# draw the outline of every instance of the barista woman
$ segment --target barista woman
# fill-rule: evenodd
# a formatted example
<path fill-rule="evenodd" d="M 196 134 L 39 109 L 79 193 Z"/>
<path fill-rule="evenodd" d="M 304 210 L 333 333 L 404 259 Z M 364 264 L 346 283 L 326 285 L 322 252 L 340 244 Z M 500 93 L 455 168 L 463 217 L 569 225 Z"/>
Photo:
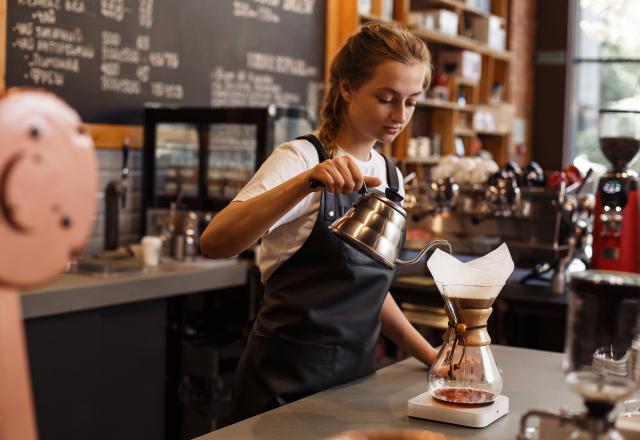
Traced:
<path fill-rule="evenodd" d="M 413 113 L 418 97 L 431 80 L 430 53 L 423 42 L 396 25 L 370 24 L 351 37 L 337 54 L 331 66 L 329 87 L 322 103 L 320 132 L 279 145 L 232 203 L 215 217 L 201 237 L 202 253 L 211 258 L 228 257 L 242 252 L 261 238 L 257 259 L 265 289 L 263 301 L 236 374 L 234 393 L 234 419 L 240 420 L 333 386 L 374 373 L 374 351 L 380 330 L 397 345 L 426 364 L 433 363 L 435 350 L 408 322 L 388 291 L 394 272 L 342 242 L 329 231 L 328 226 L 352 205 L 362 184 L 384 190 L 388 186 L 403 194 L 401 175 L 391 161 L 373 149 L 375 142 L 390 143 L 406 125 Z M 324 188 L 311 189 L 309 182 L 313 179 L 323 182 Z"/>

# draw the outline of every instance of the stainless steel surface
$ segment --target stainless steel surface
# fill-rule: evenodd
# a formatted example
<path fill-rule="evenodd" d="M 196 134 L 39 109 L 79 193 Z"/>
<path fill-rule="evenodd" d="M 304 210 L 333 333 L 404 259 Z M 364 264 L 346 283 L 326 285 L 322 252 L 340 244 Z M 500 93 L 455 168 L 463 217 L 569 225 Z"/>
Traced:
<path fill-rule="evenodd" d="M 209 212 L 202 212 L 177 210 L 172 202 L 170 209 L 160 208 L 156 208 L 148 209 L 146 214 L 146 230 L 148 235 L 155 235 L 160 237 L 163 242 L 162 252 L 162 256 L 175 258 L 181 260 L 191 260 L 199 255 L 199 241 L 200 231 L 203 230 L 212 218 L 213 214 Z"/>
<path fill-rule="evenodd" d="M 127 194 L 129 186 L 129 139 L 125 138 L 122 148 L 122 157 L 121 174 L 119 179 L 110 181 L 107 185 L 104 191 L 105 195 L 104 199 L 105 203 L 104 242 L 104 250 L 113 250 L 118 248 L 119 242 L 120 207 L 124 208 L 126 205 Z"/>
<path fill-rule="evenodd" d="M 493 353 L 503 372 L 504 384 L 503 392 L 510 400 L 510 413 L 486 428 L 476 429 L 417 419 L 407 417 L 407 403 L 409 399 L 426 391 L 427 368 L 413 358 L 388 367 L 365 379 L 328 390 L 198 438 L 198 440 L 271 440 L 282 439 L 311 440 L 323 439 L 342 431 L 353 429 L 369 429 L 406 428 L 425 429 L 459 437 L 471 439 L 513 440 L 518 432 L 521 415 L 530 408 L 540 407 L 555 410 L 565 404 L 571 411 L 581 409 L 581 402 L 569 389 L 563 378 L 561 354 L 501 346 L 492 346 Z"/>
<path fill-rule="evenodd" d="M 446 246 L 450 254 L 452 246 L 445 240 L 435 240 L 427 243 L 413 260 L 405 261 L 397 258 L 399 246 L 404 234 L 406 222 L 406 211 L 396 203 L 379 192 L 375 191 L 362 195 L 345 214 L 330 225 L 329 229 L 340 238 L 392 270 L 397 264 L 408 265 L 418 262 L 427 251 L 436 246 Z"/>
<path fill-rule="evenodd" d="M 449 211 L 447 210 L 454 208 L 457 202 L 459 193 L 459 185 L 455 183 L 452 178 L 441 178 L 436 181 L 431 183 L 429 187 L 433 201 L 434 201 L 437 212 Z"/>
<path fill-rule="evenodd" d="M 552 292 L 556 294 L 564 294 L 571 272 L 586 270 L 586 265 L 582 260 L 588 261 L 591 252 L 589 240 L 591 234 L 595 201 L 594 195 L 589 193 L 580 193 L 587 180 L 592 174 L 591 168 L 583 180 L 565 189 L 564 184 L 561 185 L 561 189 L 557 197 L 556 206 L 559 212 L 557 232 L 558 236 L 562 233 L 563 237 L 559 240 L 567 242 L 566 251 L 559 252 L 555 262 L 556 269 L 552 279 Z"/>
<path fill-rule="evenodd" d="M 192 260 L 198 255 L 198 251 L 197 236 L 186 234 L 184 238 L 185 258 L 188 260 Z"/>
<path fill-rule="evenodd" d="M 412 217 L 415 222 L 425 217 L 440 213 L 447 213 L 455 208 L 461 209 L 465 206 L 469 209 L 467 198 L 459 198 L 459 185 L 454 182 L 452 178 L 448 178 L 441 178 L 429 183 L 426 191 L 428 195 L 427 201 L 422 199 L 419 194 L 420 184 L 416 184 L 411 187 L 405 187 L 407 198 L 411 198 L 411 203 L 403 205 L 412 211 Z M 420 197 L 422 203 L 417 203 Z"/>
<path fill-rule="evenodd" d="M 390 200 L 381 193 L 377 192 L 371 192 L 361 196 L 347 212 L 330 226 L 331 231 L 363 252 L 368 254 L 381 263 L 390 268 L 394 269 L 398 250 L 398 246 L 403 237 L 406 220 L 406 211 L 399 205 Z"/>
<path fill-rule="evenodd" d="M 527 208 L 527 215 L 514 214 L 510 217 L 499 217 L 488 211 L 485 201 L 486 185 L 466 185 L 460 187 L 460 194 L 456 208 L 447 212 L 437 213 L 424 217 L 412 218 L 415 212 L 420 213 L 424 204 L 419 203 L 415 209 L 408 212 L 409 216 L 407 228 L 429 231 L 436 237 L 448 240 L 456 253 L 482 255 L 492 250 L 503 242 L 507 243 L 515 261 L 526 268 L 536 263 L 555 260 L 558 251 L 567 248 L 567 238 L 558 234 L 557 212 L 554 206 L 555 195 L 547 192 L 544 188 L 521 188 L 522 206 Z M 425 242 L 407 242 L 407 247 L 414 249 L 421 249 Z"/>
<path fill-rule="evenodd" d="M 522 202 L 521 191 L 517 184 L 516 177 L 499 177 L 496 182 L 488 187 L 485 194 L 486 205 L 486 210 L 492 215 L 498 217 L 503 217 L 522 216 Z M 527 206 L 527 213 L 528 215 L 531 206 Z"/>
<path fill-rule="evenodd" d="M 198 259 L 194 261 L 181 263 L 163 261 L 157 268 L 145 268 L 142 272 L 126 273 L 111 277 L 97 277 L 67 273 L 46 286 L 26 291 L 21 293 L 24 319 L 41 317 L 114 305 L 167 297 L 242 285 L 246 283 L 249 262 L 234 258 L 230 259 L 214 260 Z"/>
<path fill-rule="evenodd" d="M 173 250 L 172 257 L 179 261 L 183 261 L 186 257 L 185 252 L 185 235 L 181 233 L 173 235 L 172 239 L 173 245 Z"/>

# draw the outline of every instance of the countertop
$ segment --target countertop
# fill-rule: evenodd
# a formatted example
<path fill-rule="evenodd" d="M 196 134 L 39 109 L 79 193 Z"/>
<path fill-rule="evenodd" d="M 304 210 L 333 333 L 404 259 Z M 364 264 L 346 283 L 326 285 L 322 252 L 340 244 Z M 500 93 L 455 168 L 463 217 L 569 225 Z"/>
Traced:
<path fill-rule="evenodd" d="M 468 439 L 514 439 L 518 430 L 521 415 L 530 408 L 556 410 L 563 406 L 570 410 L 579 410 L 582 406 L 580 398 L 571 392 L 563 377 L 562 354 L 495 345 L 492 350 L 498 364 L 503 371 L 504 385 L 503 394 L 510 398 L 510 410 L 508 414 L 487 427 L 476 429 L 410 418 L 406 414 L 407 400 L 426 391 L 427 369 L 415 359 L 409 359 L 380 370 L 376 374 L 355 382 L 327 390 L 288 405 L 273 410 L 198 438 L 198 440 L 237 439 L 303 439 L 316 440 L 323 439 L 342 431 L 354 429 L 376 429 L 403 428 L 424 429 Z"/>
<path fill-rule="evenodd" d="M 249 262 L 235 258 L 230 259 L 212 260 L 201 259 L 190 262 L 178 262 L 164 259 L 158 267 L 146 268 L 142 272 L 103 277 L 86 274 L 66 273 L 45 286 L 21 292 L 24 319 L 41 317 L 102 307 L 179 295 L 243 285 L 246 281 Z"/>

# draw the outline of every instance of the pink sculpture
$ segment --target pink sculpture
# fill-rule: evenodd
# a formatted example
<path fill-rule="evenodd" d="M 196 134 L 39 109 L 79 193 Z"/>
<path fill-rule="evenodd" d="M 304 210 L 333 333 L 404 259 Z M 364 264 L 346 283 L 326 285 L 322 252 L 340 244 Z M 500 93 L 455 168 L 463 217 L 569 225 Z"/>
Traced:
<path fill-rule="evenodd" d="M 53 94 L 33 89 L 10 89 L 0 100 L 0 436 L 0 440 L 36 440 L 37 434 L 24 332 L 20 295 L 17 289 L 46 282 L 63 272 L 70 257 L 81 249 L 90 234 L 94 216 L 97 181 L 96 163 L 93 142 L 84 129 L 77 113 Z"/>

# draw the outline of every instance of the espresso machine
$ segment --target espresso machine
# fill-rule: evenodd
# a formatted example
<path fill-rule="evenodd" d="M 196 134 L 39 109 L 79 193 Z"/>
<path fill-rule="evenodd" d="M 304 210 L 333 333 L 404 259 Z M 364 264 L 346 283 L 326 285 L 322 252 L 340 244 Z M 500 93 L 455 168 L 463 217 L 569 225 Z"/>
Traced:
<path fill-rule="evenodd" d="M 600 178 L 596 194 L 596 206 L 593 231 L 593 255 L 591 265 L 593 269 L 633 272 L 640 272 L 640 194 L 638 190 L 639 178 L 636 172 L 628 168 L 637 158 L 640 151 L 640 112 L 609 110 L 601 110 L 600 115 L 600 146 L 604 155 L 611 164 L 611 168 Z"/>

